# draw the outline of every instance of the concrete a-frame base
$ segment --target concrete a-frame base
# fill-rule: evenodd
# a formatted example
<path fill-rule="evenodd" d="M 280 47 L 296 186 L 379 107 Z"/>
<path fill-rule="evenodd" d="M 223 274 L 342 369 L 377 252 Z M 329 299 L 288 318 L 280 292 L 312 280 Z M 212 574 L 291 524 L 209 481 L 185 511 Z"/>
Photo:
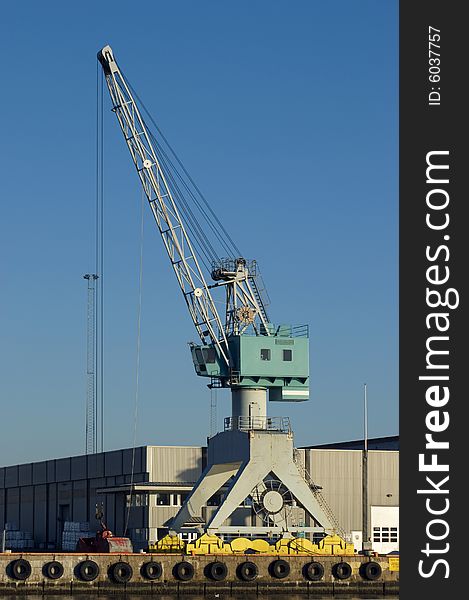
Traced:
<path fill-rule="evenodd" d="M 171 523 L 171 529 L 177 532 L 181 530 L 184 524 L 195 517 L 202 517 L 202 508 L 210 497 L 214 494 L 233 477 L 223 501 L 204 528 L 207 533 L 216 533 L 226 520 L 264 479 L 271 473 L 286 486 L 309 515 L 325 529 L 333 530 L 335 526 L 323 509 L 316 496 L 300 472 L 293 458 L 293 433 L 261 430 L 252 430 L 246 431 L 232 430 L 220 433 L 209 440 L 208 451 L 208 464 L 195 486 L 192 492 Z"/>

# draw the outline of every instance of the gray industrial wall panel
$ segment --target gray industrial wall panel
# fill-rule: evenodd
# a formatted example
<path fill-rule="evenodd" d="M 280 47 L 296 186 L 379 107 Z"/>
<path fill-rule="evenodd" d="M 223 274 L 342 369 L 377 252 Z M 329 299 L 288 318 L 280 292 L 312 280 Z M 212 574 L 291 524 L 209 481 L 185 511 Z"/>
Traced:
<path fill-rule="evenodd" d="M 106 501 L 105 496 L 97 494 L 96 489 L 102 488 L 106 486 L 106 482 L 105 478 L 96 478 L 88 480 L 88 508 L 90 524 L 96 524 L 95 517 L 96 505 Z M 106 523 L 110 529 L 114 531 L 113 525 L 110 521 Z M 104 516 L 105 523 L 106 521 L 106 513 Z"/>
<path fill-rule="evenodd" d="M 104 456 L 105 458 L 105 476 L 116 476 L 122 474 L 122 450 L 117 450 L 119 451 L 106 452 Z"/>
<path fill-rule="evenodd" d="M 59 482 L 57 485 L 57 496 L 58 516 L 58 520 L 71 520 L 73 512 L 73 493 L 72 482 L 68 481 L 69 482 Z M 60 524 L 63 529 L 63 521 Z"/>
<path fill-rule="evenodd" d="M 126 499 L 124 494 L 119 494 L 115 496 L 115 516 L 114 531 L 121 532 L 125 531 L 126 509 Z"/>
<path fill-rule="evenodd" d="M 47 541 L 56 545 L 57 541 L 58 522 L 57 505 L 57 483 L 49 483 L 48 486 L 48 494 L 49 498 L 48 509 L 48 524 Z"/>
<path fill-rule="evenodd" d="M 382 506 L 394 506 L 399 505 L 399 454 L 396 452 L 374 451 L 369 453 L 368 466 L 368 473 L 371 493 L 370 504 Z"/>
<path fill-rule="evenodd" d="M 141 529 L 145 527 L 148 520 L 147 517 L 148 512 L 147 507 L 132 507 L 127 518 L 126 514 L 126 521 L 128 517 L 128 527 L 131 529 Z"/>
<path fill-rule="evenodd" d="M 18 470 L 18 485 L 23 486 L 32 485 L 33 481 L 32 480 L 32 463 L 25 464 L 19 465 Z"/>
<path fill-rule="evenodd" d="M 247 508 L 237 508 L 227 520 L 227 525 L 240 526 L 246 526 L 251 525 L 251 509 Z"/>
<path fill-rule="evenodd" d="M 311 475 L 314 482 L 323 487 L 322 493 L 338 520 L 341 527 L 347 531 L 362 530 L 362 452 L 357 450 L 325 450 L 313 449 L 306 452 L 310 452 Z M 398 452 L 390 451 L 370 451 L 368 463 L 369 467 L 369 504 L 398 506 Z M 389 498 L 385 497 L 387 493 L 394 494 Z"/>
<path fill-rule="evenodd" d="M 180 507 L 160 506 L 149 508 L 149 526 L 154 528 L 159 527 L 163 527 L 165 522 L 176 515 Z"/>
<path fill-rule="evenodd" d="M 116 530 L 116 521 L 115 498 L 115 494 L 107 494 L 101 498 L 101 501 L 105 500 L 104 501 L 105 506 L 104 507 L 105 514 L 104 515 L 104 519 L 110 529 L 117 535 L 123 535 L 123 530 Z M 118 477 L 105 477 L 106 487 L 112 487 L 116 486 L 117 481 L 116 481 Z"/>
<path fill-rule="evenodd" d="M 133 449 L 122 450 L 123 456 L 122 455 L 123 462 L 123 474 L 128 474 L 134 472 L 142 472 L 146 468 L 144 456 L 146 456 L 146 447 L 139 447 L 135 449 L 135 455 L 133 459 Z"/>
<path fill-rule="evenodd" d="M 33 468 L 32 483 L 36 485 L 37 484 L 43 484 L 47 483 L 47 465 L 46 461 L 42 461 L 44 462 L 33 463 L 32 468 Z"/>
<path fill-rule="evenodd" d="M 46 462 L 47 476 L 47 482 L 50 483 L 55 483 L 56 481 L 56 467 L 55 460 L 50 460 Z"/>
<path fill-rule="evenodd" d="M 83 456 L 76 456 L 71 458 L 71 480 L 82 480 L 87 478 L 87 455 Z"/>
<path fill-rule="evenodd" d="M 56 459 L 56 482 L 63 482 L 70 481 L 71 477 L 71 459 L 69 458 Z"/>
<path fill-rule="evenodd" d="M 5 487 L 8 488 L 14 487 L 18 486 L 18 466 L 13 466 L 9 467 L 5 467 Z"/>
<path fill-rule="evenodd" d="M 153 446 L 147 448 L 147 470 L 150 476 L 150 481 L 159 482 L 196 482 L 200 475 L 202 470 L 202 447 L 175 447 Z"/>
<path fill-rule="evenodd" d="M 88 509 L 87 486 L 87 479 L 73 481 L 73 521 L 81 522 L 88 521 Z"/>
<path fill-rule="evenodd" d="M 20 522 L 18 523 L 20 530 L 24 531 L 33 532 L 34 530 L 34 486 L 24 486 L 20 488 Z"/>
<path fill-rule="evenodd" d="M 4 527 L 5 519 L 5 502 L 6 490 L 4 489 L 0 489 L 0 531 L 3 531 Z"/>
<path fill-rule="evenodd" d="M 47 540 L 47 484 L 41 484 L 34 486 L 34 525 L 33 536 L 37 546 L 46 542 Z"/>
<path fill-rule="evenodd" d="M 93 454 L 87 456 L 87 468 L 88 478 L 90 479 L 104 477 L 104 453 L 99 454 Z"/>
<path fill-rule="evenodd" d="M 116 535 L 122 535 L 124 531 L 117 531 L 115 528 L 116 521 L 115 514 L 115 496 L 112 494 L 106 494 L 104 500 L 104 521 L 107 525 L 114 533 Z M 95 520 L 91 519 L 92 523 L 92 527 L 98 523 Z"/>
<path fill-rule="evenodd" d="M 341 527 L 347 531 L 355 529 L 361 529 L 361 453 L 357 451 L 311 450 L 312 455 L 311 474 L 314 483 L 322 487 L 322 494 L 329 504 Z"/>
<path fill-rule="evenodd" d="M 133 484 L 148 482 L 149 478 L 148 473 L 134 473 L 134 475 L 125 475 L 124 477 L 124 481 L 126 484 L 135 483 Z"/>
<path fill-rule="evenodd" d="M 0 489 L 3 489 L 5 486 L 5 469 L 4 467 L 0 467 Z"/>
<path fill-rule="evenodd" d="M 14 487 L 7 489 L 6 500 L 6 522 L 15 524 L 19 527 L 20 519 L 20 488 Z"/>

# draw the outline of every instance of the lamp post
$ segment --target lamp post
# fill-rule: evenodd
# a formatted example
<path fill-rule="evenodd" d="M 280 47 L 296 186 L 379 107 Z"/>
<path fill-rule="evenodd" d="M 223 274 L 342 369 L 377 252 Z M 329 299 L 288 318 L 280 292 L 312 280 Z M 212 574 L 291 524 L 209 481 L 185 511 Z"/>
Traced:
<path fill-rule="evenodd" d="M 369 538 L 368 503 L 368 429 L 367 398 L 367 385 L 365 382 L 364 387 L 364 447 L 362 455 L 362 550 L 364 554 L 368 554 L 372 550 L 371 542 Z"/>

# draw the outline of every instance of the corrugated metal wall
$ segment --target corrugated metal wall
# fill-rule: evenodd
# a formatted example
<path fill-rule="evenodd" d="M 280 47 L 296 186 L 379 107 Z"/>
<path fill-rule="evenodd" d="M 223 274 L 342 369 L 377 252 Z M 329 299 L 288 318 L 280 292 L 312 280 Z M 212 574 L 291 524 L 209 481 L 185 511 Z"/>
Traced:
<path fill-rule="evenodd" d="M 94 513 L 98 488 L 129 483 L 132 464 L 132 448 L 101 454 L 60 459 L 10 467 L 0 468 L 0 532 L 5 522 L 15 522 L 20 529 L 32 531 L 37 544 L 59 542 L 62 525 L 60 518 L 69 509 L 69 519 L 77 521 L 90 521 L 94 524 Z M 314 482 L 323 487 L 323 493 L 343 528 L 348 531 L 362 529 L 362 489 L 361 476 L 362 452 L 357 450 L 307 449 L 298 451 L 298 462 L 308 470 Z M 193 483 L 199 478 L 205 463 L 205 448 L 199 447 L 148 446 L 135 449 L 134 482 Z M 398 476 L 399 472 L 399 453 L 395 451 L 369 451 L 369 504 L 376 506 L 399 506 Z M 178 508 L 162 506 L 132 511 L 131 527 L 158 527 L 177 512 Z M 125 519 L 125 493 L 107 495 L 105 508 L 108 525 L 116 532 L 122 535 Z"/>
<path fill-rule="evenodd" d="M 135 448 L 135 460 L 133 461 L 133 449 L 127 449 L 92 455 L 71 457 L 0 468 L 0 532 L 6 523 L 14 523 L 20 530 L 32 532 L 37 547 L 46 548 L 48 543 L 59 547 L 64 520 L 89 521 L 93 530 L 98 525 L 94 518 L 96 502 L 105 500 L 105 519 L 111 529 L 121 534 L 124 527 L 124 494 L 103 497 L 97 495 L 96 490 L 105 487 L 129 483 L 134 461 L 134 482 L 148 481 L 148 473 L 144 470 L 146 462 L 146 447 Z"/>
<path fill-rule="evenodd" d="M 322 493 L 329 504 L 343 529 L 349 531 L 362 529 L 362 452 L 358 450 L 331 450 L 307 449 L 306 454 L 306 466 L 309 471 L 314 482 L 323 488 Z M 399 453 L 394 451 L 368 451 L 369 504 L 381 506 L 399 506 L 399 501 Z"/>
<path fill-rule="evenodd" d="M 150 481 L 157 482 L 185 482 L 194 483 L 198 480 L 203 468 L 203 448 L 199 447 L 167 446 L 149 446 L 146 450 L 146 469 L 149 474 Z"/>

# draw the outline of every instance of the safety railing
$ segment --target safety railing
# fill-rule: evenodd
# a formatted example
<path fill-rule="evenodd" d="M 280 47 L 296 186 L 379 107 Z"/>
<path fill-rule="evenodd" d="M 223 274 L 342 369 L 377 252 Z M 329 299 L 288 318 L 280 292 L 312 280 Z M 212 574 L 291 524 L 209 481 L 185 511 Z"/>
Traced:
<path fill-rule="evenodd" d="M 273 431 L 287 433 L 291 432 L 290 417 L 261 417 L 238 416 L 234 417 L 226 417 L 224 420 L 224 431 L 235 430 L 240 430 L 244 431 L 251 430 L 256 430 Z"/>

